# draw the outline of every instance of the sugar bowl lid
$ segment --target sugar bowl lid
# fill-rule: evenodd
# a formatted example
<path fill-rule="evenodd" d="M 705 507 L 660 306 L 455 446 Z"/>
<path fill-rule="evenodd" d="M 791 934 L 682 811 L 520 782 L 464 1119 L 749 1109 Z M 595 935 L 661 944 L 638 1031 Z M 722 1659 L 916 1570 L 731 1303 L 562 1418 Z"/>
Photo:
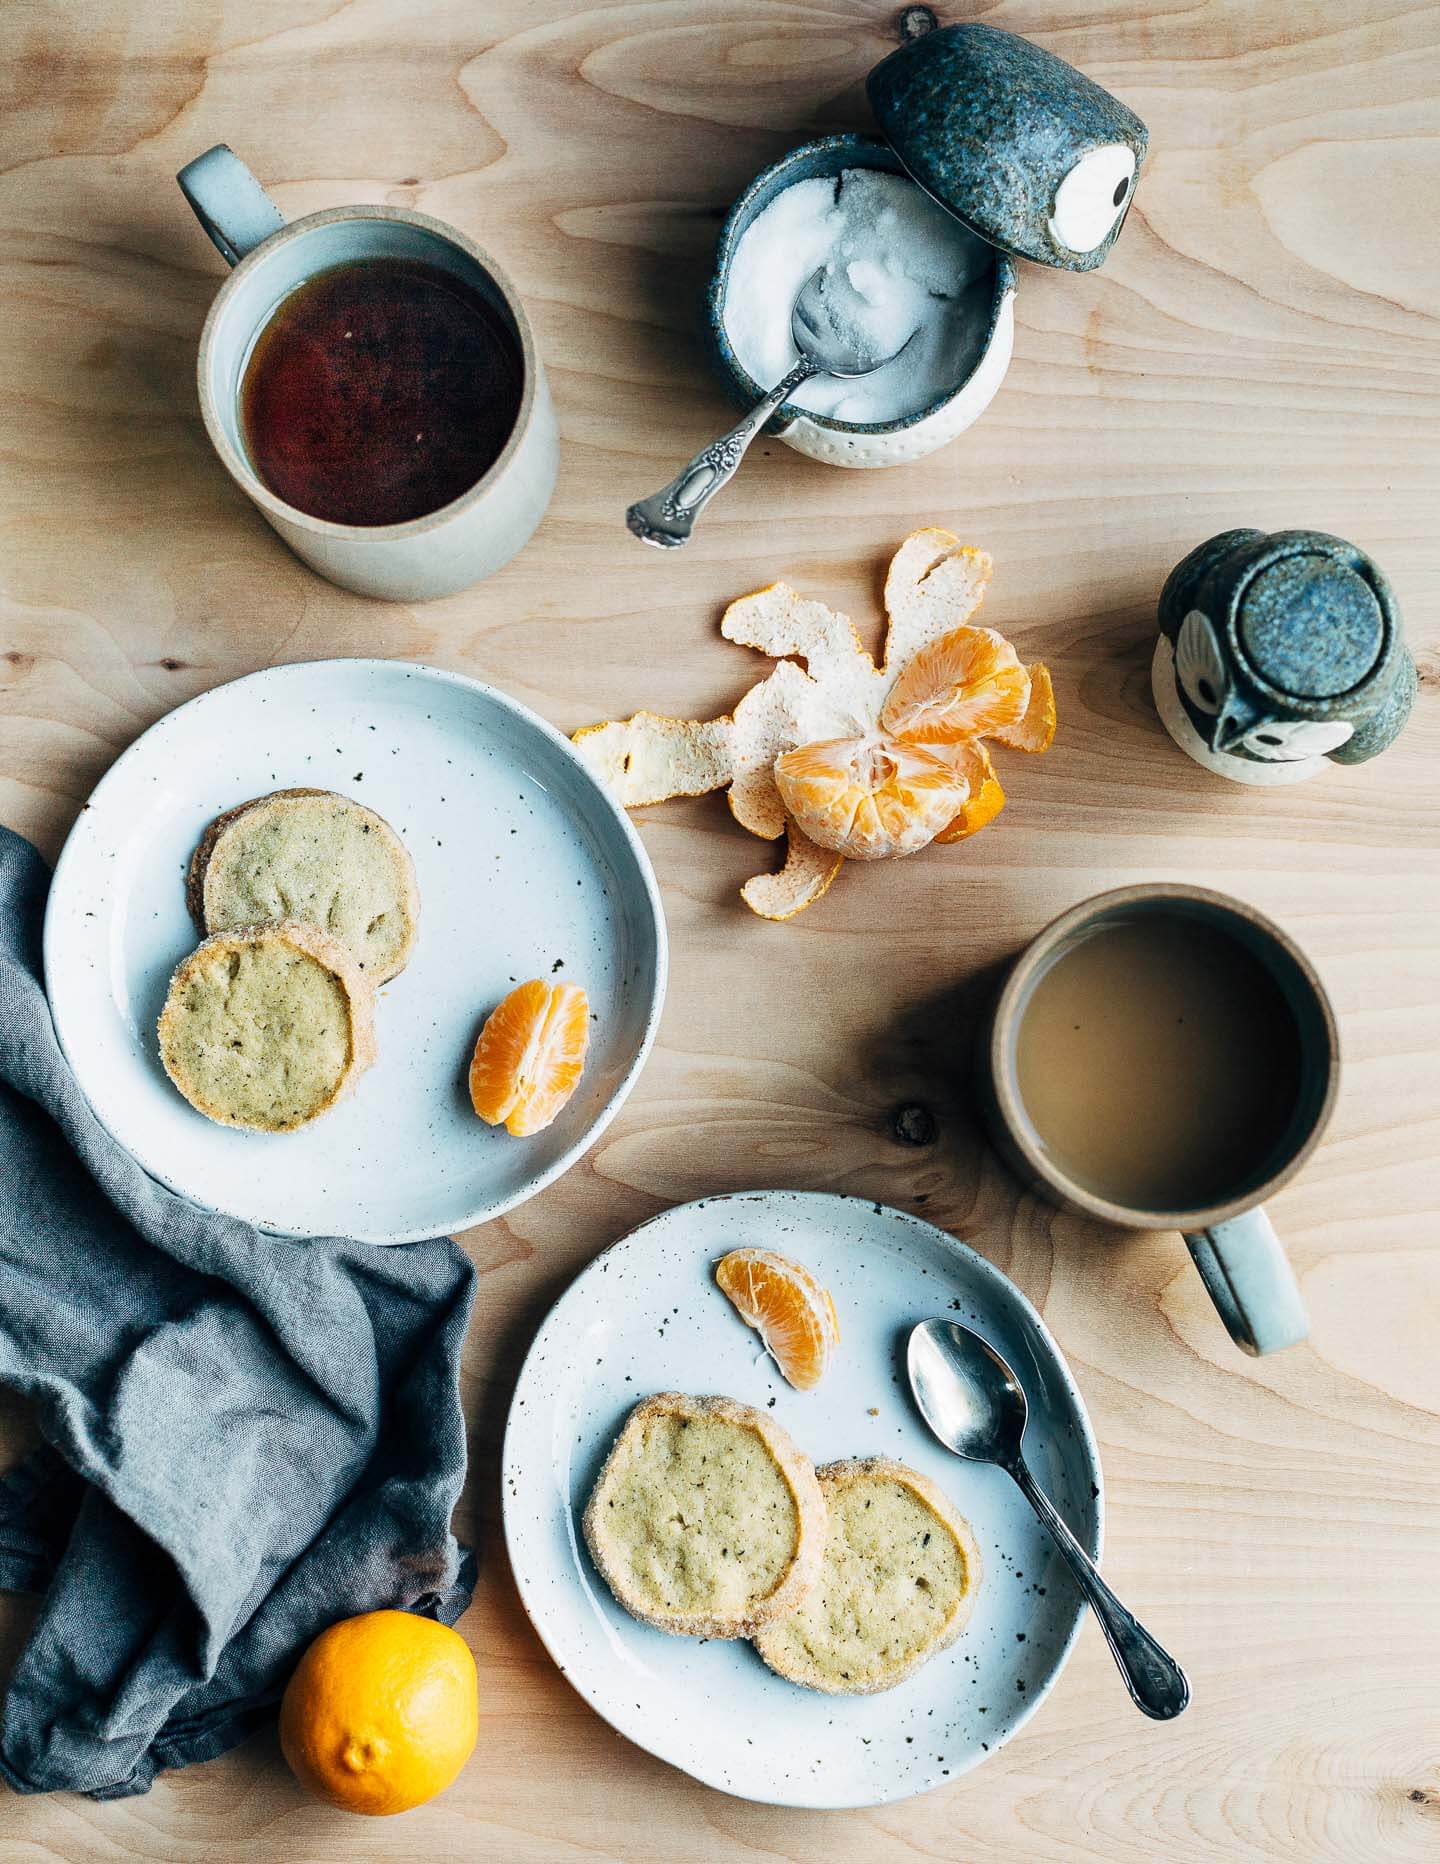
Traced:
<path fill-rule="evenodd" d="M 870 102 L 891 146 L 916 182 L 990 244 L 1041 264 L 1086 272 L 1103 263 L 1123 223 L 1148 144 L 1148 129 L 1132 111 L 1061 58 L 1014 34 L 984 24 L 957 24 L 935 30 L 904 45 L 872 70 L 866 83 Z"/>

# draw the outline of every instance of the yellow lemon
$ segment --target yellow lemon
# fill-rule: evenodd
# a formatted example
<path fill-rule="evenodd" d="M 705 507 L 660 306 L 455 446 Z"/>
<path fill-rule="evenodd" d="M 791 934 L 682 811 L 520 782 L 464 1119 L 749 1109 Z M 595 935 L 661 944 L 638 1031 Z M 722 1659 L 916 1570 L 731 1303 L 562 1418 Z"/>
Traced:
<path fill-rule="evenodd" d="M 280 1740 L 286 1760 L 306 1789 L 339 1808 L 370 1815 L 389 1815 L 420 1805 L 451 1785 L 475 1746 L 478 1729 L 478 1690 L 475 1663 L 467 1644 L 455 1631 L 432 1620 L 398 1610 L 381 1610 L 340 1621 L 319 1635 L 304 1653 L 285 1691 L 280 1710 Z"/>

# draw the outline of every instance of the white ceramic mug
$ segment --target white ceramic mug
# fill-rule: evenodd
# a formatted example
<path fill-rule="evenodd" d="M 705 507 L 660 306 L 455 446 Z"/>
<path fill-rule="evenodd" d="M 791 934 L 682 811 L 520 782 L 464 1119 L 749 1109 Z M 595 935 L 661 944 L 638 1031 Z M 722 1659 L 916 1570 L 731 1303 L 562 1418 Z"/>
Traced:
<path fill-rule="evenodd" d="M 288 224 L 245 165 L 224 145 L 217 145 L 182 169 L 176 178 L 209 237 L 234 269 L 214 301 L 202 333 L 198 363 L 199 398 L 208 433 L 228 472 L 295 552 L 325 578 L 363 594 L 407 602 L 454 593 L 495 572 L 522 548 L 539 524 L 555 486 L 559 441 L 553 407 L 530 325 L 517 293 L 495 261 L 458 230 L 423 214 L 378 205 L 330 209 Z M 308 278 L 336 264 L 377 257 L 416 260 L 445 269 L 479 291 L 512 331 L 522 356 L 522 399 L 513 431 L 496 461 L 465 494 L 434 511 L 404 523 L 370 526 L 340 524 L 311 516 L 277 497 L 259 479 L 248 458 L 240 423 L 240 384 L 255 340 L 280 301 Z"/>

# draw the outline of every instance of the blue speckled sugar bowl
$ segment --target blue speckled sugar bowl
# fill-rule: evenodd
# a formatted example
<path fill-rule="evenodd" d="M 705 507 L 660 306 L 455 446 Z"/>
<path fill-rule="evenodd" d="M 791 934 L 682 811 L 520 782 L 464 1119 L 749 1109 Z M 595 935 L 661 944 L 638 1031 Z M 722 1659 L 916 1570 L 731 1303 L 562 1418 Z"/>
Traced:
<path fill-rule="evenodd" d="M 1009 365 L 1013 347 L 1015 266 L 1007 254 L 996 252 L 989 319 L 981 357 L 967 377 L 906 419 L 859 424 L 784 406 L 776 430 L 791 447 L 813 458 L 852 467 L 894 464 L 922 457 L 965 431 L 994 397 Z M 734 252 L 748 227 L 781 192 L 801 181 L 836 178 L 845 170 L 863 168 L 904 175 L 906 167 L 891 145 L 859 134 L 838 134 L 798 147 L 759 175 L 733 207 L 721 232 L 714 272 L 707 291 L 708 330 L 716 363 L 739 403 L 753 406 L 769 385 L 756 384 L 736 357 L 722 317 Z"/>
<path fill-rule="evenodd" d="M 722 230 L 707 298 L 707 330 L 717 371 L 738 403 L 753 406 L 772 384 L 756 382 L 741 364 L 725 327 L 724 310 L 736 248 L 751 225 L 781 192 L 801 181 L 838 177 L 845 169 L 868 168 L 908 177 L 996 251 L 983 346 L 963 379 L 905 418 L 861 424 L 783 405 L 774 430 L 793 448 L 817 459 L 852 467 L 888 465 L 921 457 L 958 436 L 976 420 L 996 394 L 1012 356 L 1016 255 L 1060 269 L 1086 271 L 1102 264 L 1123 225 L 1149 138 L 1137 115 L 1064 61 L 1026 40 L 987 25 L 963 24 L 942 28 L 905 44 L 871 72 L 866 87 L 886 141 L 850 133 L 804 144 L 761 173 L 734 205 Z"/>
<path fill-rule="evenodd" d="M 1216 535 L 1189 553 L 1171 573 L 1160 595 L 1152 688 L 1162 721 L 1179 747 L 1204 767 L 1237 782 L 1259 785 L 1292 783 L 1320 773 L 1329 762 L 1358 763 L 1377 755 L 1396 739 L 1409 715 L 1418 683 L 1414 663 L 1406 647 L 1398 605 L 1380 568 L 1358 547 L 1330 534 L 1300 530 L 1272 533 L 1239 528 Z"/>

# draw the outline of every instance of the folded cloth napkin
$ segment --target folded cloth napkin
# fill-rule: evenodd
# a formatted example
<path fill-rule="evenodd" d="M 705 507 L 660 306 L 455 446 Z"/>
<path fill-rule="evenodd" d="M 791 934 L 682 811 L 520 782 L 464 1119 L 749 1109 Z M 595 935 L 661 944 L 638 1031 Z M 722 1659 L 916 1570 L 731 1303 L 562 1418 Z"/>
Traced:
<path fill-rule="evenodd" d="M 41 926 L 48 876 L 30 845 L 0 827 L 0 1381 L 33 1399 L 47 1447 L 0 1482 L 0 1588 L 44 1591 L 39 1618 L 11 1681 L 0 1721 L 0 1771 L 18 1791 L 74 1789 L 103 1799 L 146 1791 L 158 1770 L 212 1757 L 265 1721 L 300 1651 L 329 1622 L 370 1609 L 401 1606 L 454 1622 L 470 1599 L 475 1567 L 449 1530 L 466 1463 L 456 1369 L 475 1284 L 469 1260 L 447 1239 L 384 1250 L 336 1238 L 289 1242 L 190 1205 L 153 1182 L 96 1121 L 58 1047 L 41 981 Z"/>

